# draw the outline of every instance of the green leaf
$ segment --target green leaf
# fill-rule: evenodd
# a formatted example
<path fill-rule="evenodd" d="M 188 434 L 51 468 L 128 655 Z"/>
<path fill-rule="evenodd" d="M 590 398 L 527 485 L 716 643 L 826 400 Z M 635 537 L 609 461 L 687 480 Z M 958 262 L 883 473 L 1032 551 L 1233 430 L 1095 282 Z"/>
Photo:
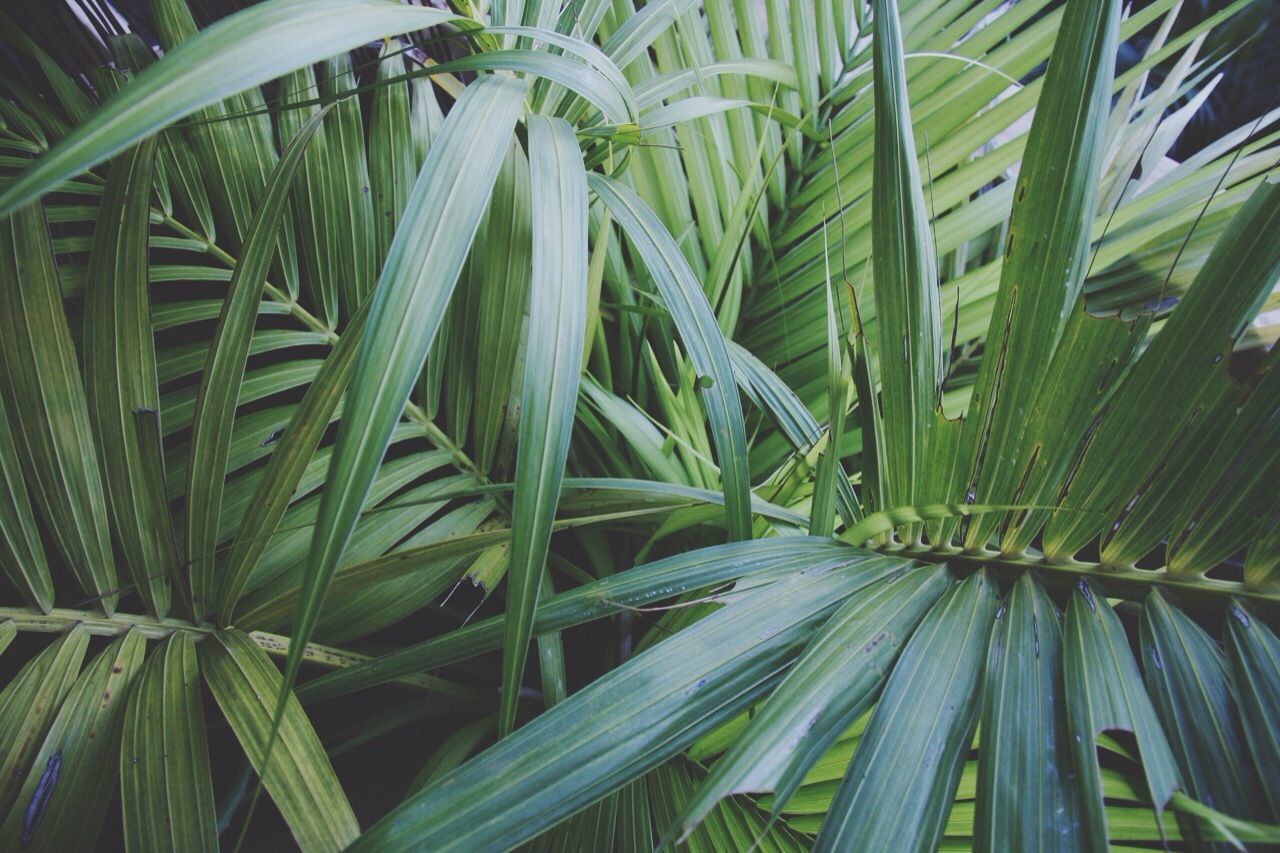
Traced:
<path fill-rule="evenodd" d="M 571 127 L 562 120 L 530 116 L 528 122 L 533 236 L 529 326 L 531 330 L 525 357 L 517 451 L 499 731 L 502 737 L 514 727 L 518 695 L 571 436 L 582 356 L 587 280 L 587 188 L 580 152 Z"/>
<path fill-rule="evenodd" d="M 1178 767 L 1144 686 L 1119 618 L 1108 604 L 1085 580 L 1080 580 L 1068 606 L 1063 631 L 1063 669 L 1068 723 L 1076 771 L 1076 784 L 1084 815 L 1080 827 L 1088 846 L 1105 846 L 1109 839 L 1096 753 L 1098 736 L 1111 731 L 1131 732 L 1136 739 L 1147 787 L 1158 817 L 1175 791 L 1182 787 Z"/>
<path fill-rule="evenodd" d="M 724 60 L 700 67 L 676 70 L 637 84 L 635 88 L 637 103 L 643 108 L 650 107 L 697 85 L 701 80 L 720 75 L 737 75 L 750 76 L 777 83 L 789 89 L 795 89 L 797 84 L 796 70 L 791 66 L 777 60 L 754 57 Z"/>
<path fill-rule="evenodd" d="M 1012 500 L 1034 456 L 1028 426 L 1033 425 L 1039 391 L 1072 312 L 1081 300 L 1098 181 L 1102 164 L 1120 14 L 1118 0 L 1089 0 L 1064 6 L 1014 194 L 997 294 L 986 338 L 986 347 L 969 407 L 961 463 L 969 467 L 965 485 L 966 502 L 990 503 Z M 982 547 L 1000 519 L 993 518 L 973 524 L 965 536 L 966 548 Z"/>
<path fill-rule="evenodd" d="M 836 481 L 838 477 L 847 480 L 840 460 L 842 436 L 847 415 L 848 393 L 852 379 L 851 365 L 841 344 L 837 323 L 836 309 L 830 281 L 828 276 L 827 299 L 827 368 L 828 434 L 827 443 L 815 478 L 813 500 L 810 512 L 810 535 L 830 536 L 834 529 L 835 508 L 839 491 Z"/>
<path fill-rule="evenodd" d="M 647 4 L 639 12 L 628 17 L 604 42 L 602 50 L 619 68 L 625 68 L 648 48 L 676 19 L 694 5 L 693 0 L 671 0 L 663 3 Z"/>
<path fill-rule="evenodd" d="M 31 659 L 0 693 L 0 815 L 8 815 L 14 807 L 27 773 L 55 717 L 76 680 L 88 646 L 89 633 L 83 626 L 76 626 Z"/>
<path fill-rule="evenodd" d="M 1274 519 L 1269 504 L 1275 497 L 1274 483 L 1280 482 L 1280 356 L 1280 350 L 1273 347 L 1263 373 L 1224 433 L 1217 437 L 1218 444 L 1186 489 L 1187 499 L 1170 530 L 1177 531 L 1169 539 L 1168 571 L 1172 574 L 1201 573 L 1224 562 L 1271 527 Z"/>
<path fill-rule="evenodd" d="M 1239 721 L 1227 659 L 1218 645 L 1193 619 L 1169 605 L 1159 592 L 1153 592 L 1146 598 L 1141 625 L 1141 648 L 1146 687 L 1166 732 L 1189 796 L 1235 817 L 1265 819 L 1267 811 Z"/>
<path fill-rule="evenodd" d="M 187 479 L 187 518 L 185 546 L 192 591 L 192 604 L 196 620 L 202 621 L 215 603 L 215 558 L 225 473 L 230 452 L 235 409 L 239 397 L 255 320 L 275 247 L 281 212 L 287 203 L 291 184 L 308 144 L 323 118 L 323 112 L 313 115 L 299 131 L 272 172 L 246 236 L 243 255 L 236 265 L 209 352 L 193 415 Z"/>
<path fill-rule="evenodd" d="M 288 692 L 269 766 L 262 781 L 302 850 L 342 850 L 358 837 L 359 826 L 320 742 L 300 706 Z M 256 771 L 262 773 L 266 747 L 273 728 L 273 710 L 283 685 L 279 673 L 261 649 L 241 631 L 220 631 L 200 645 L 200 668 L 216 702 Z"/>
<path fill-rule="evenodd" d="M 567 491 L 561 498 L 561 508 L 576 512 L 589 509 L 596 512 L 646 506 L 673 506 L 703 503 L 705 509 L 710 509 L 711 505 L 724 506 L 723 493 L 672 483 L 616 478 L 573 478 L 566 478 L 563 485 Z M 753 513 L 767 519 L 798 527 L 806 525 L 806 516 L 753 496 L 751 509 Z M 719 520 L 718 515 L 710 520 Z"/>
<path fill-rule="evenodd" d="M 329 603 L 317 628 L 317 634 L 330 642 L 346 642 L 388 626 L 427 606 L 461 578 L 466 567 L 465 560 L 456 559 L 428 566 L 426 570 L 380 582 L 371 582 Z M 362 547 L 351 555 L 353 560 L 365 555 L 387 550 L 407 533 L 430 519 L 429 523 L 396 547 L 413 548 L 430 543 L 456 540 L 474 532 L 494 511 L 494 501 L 486 499 L 464 503 L 444 513 L 450 479 L 446 478 L 416 489 L 405 497 L 437 499 L 428 503 L 373 514 L 357 528 L 355 540 Z M 458 482 L 469 478 L 459 475 Z"/>
<path fill-rule="evenodd" d="M 547 632 L 536 637 L 539 671 L 544 708 L 550 708 L 567 698 L 568 692 L 563 638 L 560 632 Z M 556 594 L 549 571 L 543 573 L 539 595 L 547 600 Z"/>
<path fill-rule="evenodd" d="M 513 141 L 509 147 L 498 175 L 486 215 L 474 245 L 484 250 L 472 252 L 473 275 L 479 287 L 476 327 L 476 363 L 474 367 L 475 459 L 480 471 L 489 471 L 494 467 L 501 434 L 510 417 L 507 410 L 516 369 L 516 359 L 522 321 L 529 292 L 531 237 L 531 212 L 528 162 L 519 144 Z"/>
<path fill-rule="evenodd" d="M 113 529 L 134 583 L 148 611 L 161 619 L 167 612 L 170 596 L 169 582 L 178 572 L 178 552 L 161 475 L 158 485 L 149 477 L 149 469 L 159 460 L 141 446 L 137 422 L 140 413 L 149 413 L 159 425 L 160 403 L 148 288 L 148 218 L 155 140 L 146 140 L 113 161 L 102 200 L 103 207 L 119 214 L 98 220 L 85 283 L 84 379 L 87 405 L 97 444 Z"/>
<path fill-rule="evenodd" d="M 667 483 L 685 482 L 685 475 L 664 447 L 665 437 L 633 402 L 625 400 L 603 389 L 591 376 L 587 374 L 581 385 L 584 406 L 589 403 L 593 412 L 598 412 L 599 416 L 630 448 L 640 463 L 641 469 Z M 579 420 L 585 419 L 580 411 Z"/>
<path fill-rule="evenodd" d="M 336 101 L 324 123 L 326 142 L 332 159 L 329 176 L 334 205 L 332 229 L 339 238 L 333 258 L 342 314 L 352 315 L 372 290 L 383 257 L 374 255 L 374 232 L 372 206 L 367 189 L 370 185 L 360 99 L 352 96 L 358 85 L 349 54 L 340 53 L 321 63 L 320 94 L 327 100 Z"/>
<path fill-rule="evenodd" d="M 634 92 L 627 79 L 608 55 L 590 42 L 579 26 L 575 23 L 575 37 L 540 26 L 486 27 L 486 33 L 526 36 L 532 41 L 541 42 L 556 49 L 544 51 L 547 56 L 557 56 L 562 52 L 582 60 L 595 72 L 607 82 L 621 100 L 621 110 L 612 96 L 585 90 L 571 89 L 618 121 L 635 121 L 637 114 Z M 579 116 L 578 105 L 561 106 L 557 114 L 573 117 Z M 541 59 L 540 52 L 533 52 L 532 57 Z M 535 107 L 541 107 L 535 92 Z M 538 112 L 549 113 L 544 109 L 537 109 Z"/>
<path fill-rule="evenodd" d="M 411 97 L 410 121 L 415 159 L 415 168 L 420 169 L 432 142 L 438 133 L 444 117 L 435 93 L 436 88 L 429 77 L 418 76 L 412 78 L 409 82 Z"/>
<path fill-rule="evenodd" d="M 630 90 L 611 64 L 600 66 L 577 61 L 561 55 L 525 50 L 494 50 L 444 62 L 432 69 L 433 73 L 505 70 L 539 77 L 560 84 L 581 97 L 602 112 L 606 118 L 615 122 L 633 121 L 633 109 L 630 102 Z M 537 37 L 541 38 L 547 33 L 539 32 Z"/>
<path fill-rule="evenodd" d="M 887 0 L 876 0 L 874 53 L 875 133 L 875 164 L 872 191 L 872 224 L 875 298 L 884 443 L 893 449 L 879 465 L 890 507 L 920 503 L 928 468 L 918 455 L 927 457 L 939 399 L 942 370 L 939 296 L 933 243 L 918 169 L 909 108 L 897 8 Z M 919 534 L 905 533 L 909 542 Z"/>
<path fill-rule="evenodd" d="M 906 523 L 915 524 L 932 520 L 967 517 L 1015 508 L 1007 506 L 991 506 L 968 504 L 930 504 L 921 506 L 901 506 L 869 513 L 853 526 L 840 534 L 840 539 L 855 545 L 860 545 L 868 540 L 887 534 L 895 528 Z"/>
<path fill-rule="evenodd" d="M 287 510 L 349 383 L 362 336 L 369 303 L 365 303 L 353 316 L 349 327 L 339 340 L 309 385 L 272 453 L 248 504 L 254 511 L 245 513 L 222 571 L 216 612 L 229 624 L 236 606 L 254 569 L 271 544 L 271 539 Z"/>
<path fill-rule="evenodd" d="M 1280 702 L 1280 641 L 1268 627 L 1238 602 L 1228 606 L 1226 625 L 1226 641 L 1243 731 L 1262 783 L 1262 790 L 1270 806 L 1272 818 L 1280 819 L 1280 730 L 1273 712 Z"/>
<path fill-rule="evenodd" d="M 32 605 L 47 613 L 54 603 L 53 583 L 20 464 L 20 460 L 3 398 L 0 394 L 0 567 L 23 597 Z"/>
<path fill-rule="evenodd" d="M 796 394 L 772 371 L 747 350 L 730 340 L 729 349 L 740 388 L 768 416 L 776 423 L 793 449 L 802 452 L 821 437 L 821 430 L 816 420 Z M 835 481 L 837 506 L 847 527 L 851 527 L 862 515 L 844 466 L 840 462 Z"/>
<path fill-rule="evenodd" d="M 744 799 L 728 799 L 717 803 L 704 820 L 690 834 L 680 846 L 691 853 L 714 853 L 718 851 L 756 849 L 770 853 L 802 853 L 809 848 L 808 839 L 800 838 L 783 825 L 770 824 L 759 810 Z M 677 758 L 660 766 L 646 776 L 650 791 L 649 802 L 658 826 L 673 826 L 681 809 L 697 792 L 702 773 L 690 762 Z"/>
<path fill-rule="evenodd" d="M 776 816 L 814 762 L 874 701 L 896 658 L 917 623 L 950 585 L 950 576 L 941 568 L 918 568 L 881 581 L 852 597 L 821 629 L 771 697 L 754 710 L 751 720 L 724 757 L 718 759 L 698 792 L 686 802 L 679 823 L 680 834 L 687 836 L 719 800 L 735 793 L 776 791 L 771 812 Z"/>
<path fill-rule="evenodd" d="M 732 539 L 750 538 L 749 504 L 750 482 L 747 468 L 745 430 L 731 364 L 724 339 L 700 285 L 670 234 L 655 215 L 633 191 L 623 185 L 592 172 L 588 177 L 589 186 L 604 202 L 627 234 L 649 271 L 674 322 L 696 371 L 721 470 L 729 531 Z"/>
<path fill-rule="evenodd" d="M 916 850 L 933 850 L 941 838 L 978 719 L 985 654 L 996 608 L 996 592 L 993 582 L 981 572 L 949 590 L 927 614 L 911 638 L 891 674 L 820 831 L 814 850 L 877 849 L 887 846 Z"/>
<path fill-rule="evenodd" d="M 199 232 L 212 241 L 216 238 L 216 230 L 207 191 L 199 176 L 199 166 L 193 149 L 180 130 L 175 128 L 161 132 L 157 155 L 158 161 L 171 185 L 173 194 L 183 208 L 199 224 Z"/>
<path fill-rule="evenodd" d="M 301 172 L 291 188 L 292 208 L 297 218 L 302 280 L 309 304 L 318 306 L 319 312 L 329 327 L 336 326 L 339 316 L 338 271 L 344 268 L 338 256 L 349 249 L 357 235 L 338 230 L 346 211 L 340 208 L 335 193 L 336 176 L 342 176 L 342 164 L 335 156 L 329 139 L 330 117 L 326 115 L 321 126 L 315 130 L 303 156 Z M 314 105 L 290 109 L 291 104 L 308 99 L 314 94 L 317 84 L 313 67 L 309 65 L 292 72 L 280 82 L 280 110 L 276 116 L 280 140 L 292 140 L 321 108 Z"/>
<path fill-rule="evenodd" d="M 819 573 L 803 572 L 750 592 L 628 661 L 408 800 L 368 830 L 352 850 L 386 849 L 410 843 L 435 850 L 506 848 L 527 840 L 672 756 L 710 728 L 748 706 L 766 688 L 776 683 L 776 674 L 844 598 L 902 567 L 899 560 L 876 561 L 870 570 L 855 559 L 854 565 Z M 648 685 L 644 692 L 633 689 L 636 682 Z"/>
<path fill-rule="evenodd" d="M 858 405 L 862 447 L 862 493 L 866 514 L 852 530 L 846 530 L 842 537 L 850 538 L 854 531 L 868 523 L 869 519 L 884 512 L 892 512 L 896 509 L 889 503 L 886 493 L 886 482 L 880 470 L 888 451 L 885 445 L 885 431 L 880 399 L 871 357 L 870 345 L 865 334 L 863 323 L 855 305 L 855 328 L 851 343 L 851 358 Z"/>
<path fill-rule="evenodd" d="M 52 247 L 39 203 L 17 210 L 0 224 L 0 391 L 4 394 L 14 441 L 39 508 L 53 540 L 83 591 L 98 598 L 106 613 L 114 610 L 117 586 L 103 486 L 81 376 L 62 303 Z"/>
<path fill-rule="evenodd" d="M 1030 572 L 1018 578 L 998 612 L 989 650 L 984 691 L 976 785 L 976 809 L 973 826 L 975 850 L 1033 849 L 1066 851 L 1079 849 L 1080 801 L 1072 777 L 1072 758 L 1067 731 L 1065 688 L 1061 681 L 1062 641 L 1057 608 Z"/>
<path fill-rule="evenodd" d="M 417 173 L 410 123 L 409 90 L 405 79 L 405 56 L 388 41 L 383 48 L 377 70 L 377 86 L 374 90 L 369 121 L 368 158 L 370 198 L 373 206 L 374 251 L 377 258 L 386 258 Z"/>
<path fill-rule="evenodd" d="M 496 716 L 488 716 L 473 721 L 454 732 L 435 750 L 423 765 L 408 786 L 407 794 L 413 794 L 460 766 L 482 743 L 493 739 L 496 733 Z"/>
<path fill-rule="evenodd" d="M 164 57 L 138 74 L 130 83 L 0 191 L 0 214 L 6 215 L 143 138 L 194 111 L 306 65 L 387 35 L 427 28 L 456 18 L 451 13 L 384 0 L 268 0 L 225 18 L 173 48 Z"/>
<path fill-rule="evenodd" d="M 132 691 L 124 721 L 120 771 L 124 838 L 128 851 L 164 850 L 214 851 L 218 849 L 211 776 L 194 639 L 189 632 L 176 631 L 153 652 Z"/>
<path fill-rule="evenodd" d="M 638 606 L 648 606 L 664 599 L 765 572 L 827 571 L 855 557 L 870 561 L 874 556 L 827 540 L 807 537 L 780 537 L 709 547 L 650 563 L 582 586 L 540 604 L 534 622 L 534 634 L 562 630 Z M 502 647 L 504 618 L 494 617 L 371 661 L 367 666 L 323 676 L 300 687 L 297 695 L 305 701 L 314 701 L 368 687 L 403 674 L 447 665 Z M 487 540 L 503 541 L 501 533 Z"/>
<path fill-rule="evenodd" d="M 144 660 L 145 641 L 140 633 L 132 630 L 102 651 L 86 668 L 70 690 L 40 748 L 27 768 L 21 790 L 0 831 L 6 839 L 17 839 L 25 849 L 54 851 L 91 849 L 115 790 L 120 735 L 131 685 Z"/>
<path fill-rule="evenodd" d="M 1250 545 L 1247 553 L 1244 571 L 1245 583 L 1256 586 L 1264 586 L 1275 581 L 1280 575 L 1280 495 L 1276 495 L 1271 502 L 1268 515 L 1264 515 L 1264 521 L 1270 518 L 1273 522 L 1268 530 L 1262 530 Z"/>
<path fill-rule="evenodd" d="M 778 30 L 790 33 L 790 45 L 794 53 L 792 62 L 797 72 L 799 101 L 802 109 L 807 115 L 817 109 L 821 96 L 819 89 L 819 72 L 816 51 L 820 34 L 816 31 L 815 10 L 812 3 L 789 4 L 790 12 L 789 27 L 779 21 Z M 879 24 L 882 15 L 876 14 L 878 36 L 884 30 Z M 816 116 L 809 121 L 816 125 Z"/>
<path fill-rule="evenodd" d="M 1080 304 L 1071 316 L 1041 385 L 1040 395 L 1021 433 L 1031 446 L 1025 468 L 1019 474 L 1020 480 L 1008 495 L 1012 502 L 1029 506 L 1049 507 L 1057 502 L 1062 482 L 1068 476 L 1081 436 L 1087 434 L 1121 381 L 1138 348 L 1145 341 L 1150 325 L 1145 318 L 1130 322 L 1118 317 L 1095 318 Z M 1012 516 L 999 542 L 1003 554 L 1024 554 L 1049 514 L 1047 510 L 1023 510 Z"/>
<path fill-rule="evenodd" d="M 3 25 L 4 41 L 15 47 L 35 60 L 69 119 L 77 122 L 82 121 L 91 109 L 91 104 L 85 94 L 49 55 L 49 54 L 23 32 L 9 15 L 0 12 L 0 21 Z"/>
<path fill-rule="evenodd" d="M 347 399 L 321 503 L 284 681 L 287 690 L 296 674 L 301 652 L 317 621 L 325 593 L 359 515 L 366 494 L 439 325 L 482 214 L 521 109 L 526 83 L 510 78 L 486 76 L 471 84 L 451 111 L 422 168 L 376 288 L 354 370 L 351 393 Z"/>
<path fill-rule="evenodd" d="M 1192 286 L 1115 392 L 1115 401 L 1088 442 L 1058 511 L 1050 520 L 1044 532 L 1044 552 L 1051 556 L 1071 555 L 1102 531 L 1102 557 L 1109 565 L 1131 565 L 1170 531 L 1187 486 L 1173 487 L 1185 466 L 1169 464 L 1176 456 L 1206 452 L 1220 439 L 1224 426 L 1212 416 L 1232 411 L 1241 390 L 1228 373 L 1226 362 L 1236 341 L 1280 275 L 1280 246 L 1268 238 L 1280 224 L 1280 178 L 1261 182 L 1218 240 Z M 1102 525 L 1097 517 L 1074 511 L 1082 508 L 1105 513 Z"/>
<path fill-rule="evenodd" d="M 244 406 L 278 394 L 308 385 L 318 373 L 323 363 L 316 359 L 302 359 L 281 362 L 246 371 L 242 378 L 236 402 L 237 406 Z M 161 395 L 161 406 L 165 415 L 164 434 L 172 435 L 193 426 L 195 410 L 200 391 L 200 386 L 188 386 Z M 253 349 L 251 341 L 245 355 Z"/>

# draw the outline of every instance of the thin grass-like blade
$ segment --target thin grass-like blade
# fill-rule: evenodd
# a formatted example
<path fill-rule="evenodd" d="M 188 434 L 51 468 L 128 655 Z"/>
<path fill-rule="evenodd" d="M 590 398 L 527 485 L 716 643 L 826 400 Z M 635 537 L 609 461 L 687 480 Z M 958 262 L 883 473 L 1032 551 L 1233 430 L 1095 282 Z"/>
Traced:
<path fill-rule="evenodd" d="M 653 212 L 631 189 L 593 172 L 588 177 L 589 186 L 605 203 L 629 237 L 649 271 L 674 322 L 696 371 L 721 471 L 730 537 L 740 539 L 750 538 L 749 502 L 750 486 L 747 467 L 745 429 L 734 374 L 725 342 L 702 288 L 674 240 Z"/>
<path fill-rule="evenodd" d="M 587 187 L 581 156 L 572 128 L 562 120 L 531 116 L 528 120 L 531 217 L 533 231 L 529 334 L 525 360 L 517 450 L 499 728 L 501 737 L 514 727 L 518 694 L 528 647 L 573 425 L 582 356 L 587 284 Z"/>

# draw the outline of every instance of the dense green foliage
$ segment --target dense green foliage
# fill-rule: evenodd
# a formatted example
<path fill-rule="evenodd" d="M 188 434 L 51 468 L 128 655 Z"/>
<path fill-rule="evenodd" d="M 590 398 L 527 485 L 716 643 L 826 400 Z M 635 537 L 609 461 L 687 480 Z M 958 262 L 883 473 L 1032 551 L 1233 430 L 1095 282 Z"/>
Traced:
<path fill-rule="evenodd" d="M 1280 255 L 1279 109 L 1175 163 L 1166 157 L 1261 2 L 1242 0 L 1193 25 L 1167 0 L 1126 13 L 1117 0 L 660 0 L 459 0 L 447 11 L 386 0 L 264 0 L 200 29 L 184 0 L 152 0 L 138 33 L 108 37 L 109 65 L 67 69 L 24 21 L 0 20 L 24 77 L 0 80 L 0 688 L 0 847 L 206 850 L 278 846 L 277 822 L 303 850 L 652 850 L 1073 849 L 1280 843 L 1280 351 L 1274 347 Z M 411 777 L 387 781 L 376 766 L 388 748 L 412 764 Z M 1118 45 L 1147 34 L 1139 64 L 1116 71 Z"/>

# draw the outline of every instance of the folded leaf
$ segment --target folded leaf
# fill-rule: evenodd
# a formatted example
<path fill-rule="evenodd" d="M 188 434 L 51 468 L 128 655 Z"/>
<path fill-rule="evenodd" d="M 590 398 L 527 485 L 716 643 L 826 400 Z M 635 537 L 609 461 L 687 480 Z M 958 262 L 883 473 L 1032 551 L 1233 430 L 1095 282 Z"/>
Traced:
<path fill-rule="evenodd" d="M 214 851 L 218 849 L 211 776 L 194 639 L 189 632 L 177 631 L 155 649 L 134 686 L 124 721 L 120 771 L 125 846 L 129 851 L 171 850 Z"/>
<path fill-rule="evenodd" d="M 104 207 L 119 214 L 98 220 L 85 283 L 84 375 L 87 405 L 96 438 L 113 528 L 134 584 L 150 614 L 165 617 L 169 604 L 169 580 L 177 575 L 178 554 L 162 476 L 156 489 L 148 470 L 160 461 L 139 439 L 138 414 L 152 418 L 159 429 L 160 402 L 148 287 L 149 215 L 155 140 L 146 140 L 113 161 L 102 201 Z"/>

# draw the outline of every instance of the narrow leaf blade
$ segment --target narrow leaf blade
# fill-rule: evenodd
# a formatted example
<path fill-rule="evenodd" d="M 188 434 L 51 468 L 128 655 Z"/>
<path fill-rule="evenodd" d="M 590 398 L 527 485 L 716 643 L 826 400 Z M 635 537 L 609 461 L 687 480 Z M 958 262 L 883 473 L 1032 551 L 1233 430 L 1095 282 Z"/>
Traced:
<path fill-rule="evenodd" d="M 518 695 L 572 431 L 582 357 L 587 285 L 587 186 L 580 152 L 571 127 L 564 120 L 530 116 L 528 120 L 533 236 L 529 342 L 526 350 L 517 451 L 499 729 L 501 736 L 513 729 Z"/>

